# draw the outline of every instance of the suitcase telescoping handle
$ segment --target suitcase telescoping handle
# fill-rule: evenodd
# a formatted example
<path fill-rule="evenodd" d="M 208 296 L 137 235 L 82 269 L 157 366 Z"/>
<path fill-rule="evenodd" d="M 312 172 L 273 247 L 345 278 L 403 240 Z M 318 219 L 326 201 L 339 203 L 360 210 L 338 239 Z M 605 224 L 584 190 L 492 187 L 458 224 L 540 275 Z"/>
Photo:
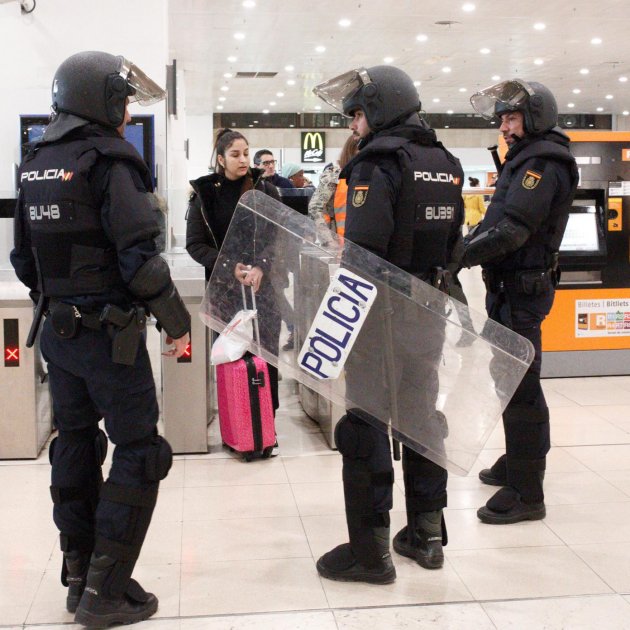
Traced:
<path fill-rule="evenodd" d="M 260 335 L 258 317 L 257 311 L 255 294 L 253 286 L 250 286 L 252 306 L 252 308 L 256 313 L 253 319 L 253 323 L 255 335 L 255 340 L 257 347 L 257 355 L 261 357 L 261 352 Z M 243 303 L 243 309 L 247 311 L 247 297 L 246 292 L 245 285 L 241 284 L 242 295 Z"/>

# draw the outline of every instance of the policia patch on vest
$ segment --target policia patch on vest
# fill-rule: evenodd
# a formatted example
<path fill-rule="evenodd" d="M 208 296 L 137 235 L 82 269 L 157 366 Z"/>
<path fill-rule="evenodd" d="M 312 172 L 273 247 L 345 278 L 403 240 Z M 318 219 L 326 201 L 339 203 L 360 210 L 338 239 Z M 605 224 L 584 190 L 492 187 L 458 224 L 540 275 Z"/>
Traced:
<path fill-rule="evenodd" d="M 365 203 L 369 189 L 369 186 L 356 186 L 353 193 L 352 202 L 353 207 L 360 207 Z"/>
<path fill-rule="evenodd" d="M 536 188 L 542 177 L 542 174 L 532 170 L 527 170 L 523 178 L 522 183 L 522 187 L 528 190 L 532 190 Z"/>

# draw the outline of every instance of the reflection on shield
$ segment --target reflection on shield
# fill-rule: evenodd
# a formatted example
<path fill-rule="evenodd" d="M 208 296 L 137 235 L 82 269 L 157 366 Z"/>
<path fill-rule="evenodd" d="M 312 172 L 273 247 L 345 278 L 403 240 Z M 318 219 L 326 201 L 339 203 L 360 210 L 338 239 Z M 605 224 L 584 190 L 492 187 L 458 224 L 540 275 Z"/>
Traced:
<path fill-rule="evenodd" d="M 334 236 L 322 245 L 314 222 L 258 191 L 249 191 L 240 199 L 209 283 L 200 314 L 206 325 L 220 332 L 242 305 L 240 286 L 233 274 L 237 262 L 261 266 L 265 274 L 257 306 L 261 341 L 250 349 L 281 370 L 284 375 L 342 408 L 352 410 L 374 426 L 390 434 L 434 462 L 458 474 L 468 473 L 532 360 L 533 348 L 527 340 L 449 297 L 429 285 L 350 242 Z M 293 306 L 297 352 L 291 353 L 278 351 L 278 314 L 285 299 Z"/>

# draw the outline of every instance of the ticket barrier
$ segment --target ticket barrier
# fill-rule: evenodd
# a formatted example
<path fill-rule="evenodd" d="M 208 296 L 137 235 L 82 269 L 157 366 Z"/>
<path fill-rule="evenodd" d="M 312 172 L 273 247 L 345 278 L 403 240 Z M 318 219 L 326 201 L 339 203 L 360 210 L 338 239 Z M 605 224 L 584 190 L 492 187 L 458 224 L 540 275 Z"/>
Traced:
<path fill-rule="evenodd" d="M 296 319 L 294 352 L 299 353 L 320 304 L 320 297 L 325 291 L 339 265 L 332 262 L 332 257 L 324 251 L 312 246 L 305 246 L 300 253 L 300 267 L 298 277 L 295 281 L 295 307 Z M 336 424 L 345 412 L 343 406 L 336 404 L 321 394 L 311 389 L 302 383 L 298 383 L 298 393 L 301 404 L 306 414 L 320 425 L 321 430 L 331 448 L 336 449 L 334 434 Z M 330 385 L 340 389 L 344 388 L 343 377 Z M 344 392 L 339 392 L 342 397 Z"/>
<path fill-rule="evenodd" d="M 630 374 L 630 134 L 614 132 L 571 132 L 571 149 L 576 159 L 580 173 L 580 181 L 560 250 L 560 266 L 562 274 L 552 310 L 543 324 L 543 349 L 542 376 L 549 377 L 599 376 Z"/>
<path fill-rule="evenodd" d="M 33 348 L 26 348 L 26 341 L 33 317 L 33 304 L 24 285 L 18 281 L 12 269 L 1 269 L 0 274 L 0 333 L 2 342 L 3 356 L 0 365 L 0 398 L 2 402 L 2 411 L 0 415 L 0 459 L 36 458 L 45 444 L 52 431 L 52 413 L 47 371 L 39 349 L 39 336 Z"/>
<path fill-rule="evenodd" d="M 209 449 L 208 438 L 208 427 L 215 412 L 215 383 L 212 366 L 209 361 L 210 331 L 201 321 L 198 315 L 199 307 L 205 292 L 205 277 L 203 268 L 195 263 L 184 250 L 179 252 L 172 251 L 163 255 L 169 264 L 173 280 L 183 300 L 191 315 L 191 343 L 185 354 L 181 358 L 161 357 L 162 377 L 162 416 L 164 424 L 164 435 L 170 444 L 174 453 L 207 453 Z M 165 344 L 166 335 L 162 331 L 161 347 L 163 351 L 169 348 Z"/>

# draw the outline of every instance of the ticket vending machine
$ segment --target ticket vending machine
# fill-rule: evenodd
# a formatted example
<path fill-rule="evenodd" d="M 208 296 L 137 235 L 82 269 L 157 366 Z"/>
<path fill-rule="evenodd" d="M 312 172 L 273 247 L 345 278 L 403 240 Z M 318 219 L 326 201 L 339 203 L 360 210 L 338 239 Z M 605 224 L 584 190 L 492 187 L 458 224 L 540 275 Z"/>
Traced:
<path fill-rule="evenodd" d="M 576 158 L 580 174 L 580 182 L 560 250 L 561 279 L 552 310 L 543 324 L 543 353 L 542 376 L 547 377 L 612 375 L 630 374 L 630 133 L 604 132 L 570 132 L 572 152 Z"/>
<path fill-rule="evenodd" d="M 38 340 L 32 348 L 26 348 L 26 341 L 33 317 L 33 305 L 26 288 L 17 280 L 12 269 L 1 269 L 0 274 L 0 338 L 2 345 L 2 358 L 0 362 L 0 397 L 2 409 L 0 413 L 0 459 L 36 458 L 52 432 L 52 414 L 47 372 L 40 352 Z"/>

